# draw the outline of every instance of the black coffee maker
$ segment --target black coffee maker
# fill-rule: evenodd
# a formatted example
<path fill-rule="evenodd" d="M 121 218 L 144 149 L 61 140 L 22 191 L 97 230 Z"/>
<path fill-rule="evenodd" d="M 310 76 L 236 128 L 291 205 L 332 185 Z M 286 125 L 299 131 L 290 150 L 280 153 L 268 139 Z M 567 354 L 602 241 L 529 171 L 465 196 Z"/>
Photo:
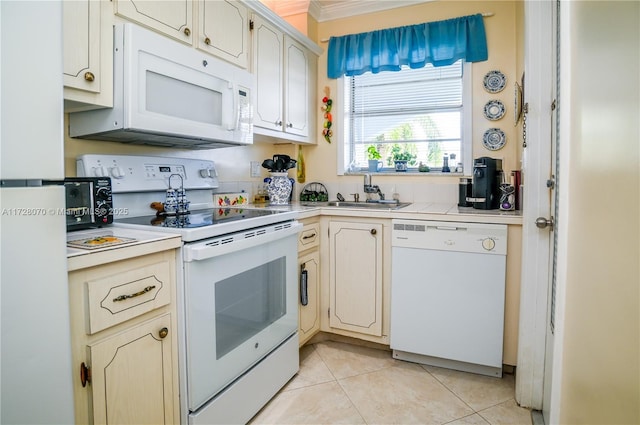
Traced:
<path fill-rule="evenodd" d="M 499 188 L 503 180 L 502 159 L 495 159 L 488 157 L 481 157 L 474 160 L 473 169 L 473 177 L 472 198 L 473 208 L 486 210 L 499 208 L 500 193 Z"/>

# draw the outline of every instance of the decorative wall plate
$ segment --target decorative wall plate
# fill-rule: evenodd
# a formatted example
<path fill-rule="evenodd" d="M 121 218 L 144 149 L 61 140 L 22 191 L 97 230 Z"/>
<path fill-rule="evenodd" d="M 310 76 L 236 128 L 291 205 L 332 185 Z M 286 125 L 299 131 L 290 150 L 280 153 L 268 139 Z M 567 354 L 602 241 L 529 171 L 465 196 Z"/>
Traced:
<path fill-rule="evenodd" d="M 515 85 L 514 100 L 514 126 L 517 125 L 522 115 L 522 108 L 523 100 L 522 102 L 523 95 L 522 90 L 520 85 L 516 81 Z"/>
<path fill-rule="evenodd" d="M 506 109 L 503 103 L 499 100 L 491 100 L 485 104 L 484 109 L 484 116 L 489 120 L 494 121 L 499 120 L 505 115 Z"/>
<path fill-rule="evenodd" d="M 498 128 L 491 128 L 484 132 L 483 139 L 483 146 L 489 150 L 494 151 L 501 149 L 506 143 L 506 136 L 504 132 Z"/>
<path fill-rule="evenodd" d="M 483 85 L 486 91 L 490 93 L 497 93 L 501 91 L 505 88 L 506 84 L 506 79 L 505 75 L 501 72 L 497 70 L 492 70 L 487 73 L 484 78 Z"/>

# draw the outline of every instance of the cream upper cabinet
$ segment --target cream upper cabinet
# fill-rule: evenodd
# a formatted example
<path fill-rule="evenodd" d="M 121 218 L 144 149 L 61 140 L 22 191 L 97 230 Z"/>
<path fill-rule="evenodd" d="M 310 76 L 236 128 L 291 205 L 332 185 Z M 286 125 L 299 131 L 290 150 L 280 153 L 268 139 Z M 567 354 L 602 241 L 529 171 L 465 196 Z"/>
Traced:
<path fill-rule="evenodd" d="M 315 115 L 310 112 L 315 100 L 316 70 L 317 56 L 303 45 L 281 31 L 276 26 L 255 14 L 252 18 L 253 24 L 253 71 L 257 80 L 254 120 L 254 132 L 262 135 L 304 143 L 314 142 L 313 133 Z"/>
<path fill-rule="evenodd" d="M 280 31 L 258 16 L 253 15 L 253 71 L 256 77 L 257 88 L 255 97 L 254 116 L 254 126 L 276 131 L 283 131 L 283 86 L 284 82 L 283 78 L 284 72 L 283 61 L 284 47 L 284 36 Z"/>
<path fill-rule="evenodd" d="M 197 44 L 198 48 L 230 62 L 243 68 L 247 68 L 249 63 L 249 18 L 248 9 L 242 4 L 236 1 L 204 0 L 198 0 L 199 28 L 197 36 Z"/>
<path fill-rule="evenodd" d="M 193 41 L 193 4 L 192 0 L 163 0 L 159 1 L 155 0 L 113 0 L 115 14 L 148 27 L 175 39 L 191 45 Z"/>
<path fill-rule="evenodd" d="M 309 136 L 311 118 L 310 111 L 310 92 L 315 86 L 311 88 L 311 53 L 299 43 L 285 35 L 285 52 L 284 56 L 285 64 L 284 104 L 285 132 L 305 137 Z"/>
<path fill-rule="evenodd" d="M 111 13 L 110 2 L 97 0 L 76 0 L 63 2 L 63 71 L 65 111 L 71 112 L 102 107 L 109 107 L 113 106 L 112 69 L 112 55 L 113 37 L 110 17 Z"/>
<path fill-rule="evenodd" d="M 383 337 L 383 226 L 380 222 L 360 220 L 356 222 L 344 221 L 329 221 L 329 326 L 332 331 L 337 329 L 379 337 Z"/>

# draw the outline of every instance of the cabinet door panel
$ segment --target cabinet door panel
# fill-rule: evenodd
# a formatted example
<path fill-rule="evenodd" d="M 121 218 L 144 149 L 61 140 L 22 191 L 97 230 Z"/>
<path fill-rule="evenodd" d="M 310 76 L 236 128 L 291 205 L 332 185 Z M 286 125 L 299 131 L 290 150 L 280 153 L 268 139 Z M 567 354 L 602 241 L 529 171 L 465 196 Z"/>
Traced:
<path fill-rule="evenodd" d="M 314 335 L 320 328 L 320 297 L 319 274 L 319 252 L 316 250 L 299 258 L 300 272 L 306 271 L 307 281 L 307 305 L 300 304 L 299 321 L 299 337 L 301 345 Z"/>
<path fill-rule="evenodd" d="M 80 0 L 63 2 L 63 39 L 64 51 L 63 70 L 64 86 L 75 88 L 94 93 L 100 92 L 101 86 L 100 57 L 100 2 L 92 0 Z"/>
<path fill-rule="evenodd" d="M 199 0 L 199 8 L 200 24 L 197 47 L 243 68 L 248 68 L 249 39 L 248 20 L 248 12 L 246 7 L 237 1 Z"/>
<path fill-rule="evenodd" d="M 309 136 L 309 92 L 310 88 L 309 73 L 309 63 L 308 52 L 303 46 L 287 37 L 286 41 L 285 52 L 286 83 L 284 85 L 286 91 L 284 104 L 286 109 L 285 116 L 286 121 L 285 130 L 286 132 L 302 136 Z"/>
<path fill-rule="evenodd" d="M 172 331 L 170 325 L 170 315 L 168 314 L 145 323 L 95 344 L 89 347 L 91 361 L 94 423 L 99 424 L 164 424 L 173 422 L 173 398 L 171 350 Z M 170 332 L 164 337 L 160 336 L 160 332 L 164 327 Z"/>
<path fill-rule="evenodd" d="M 254 125 L 271 130 L 283 130 L 282 110 L 283 106 L 283 34 L 279 31 L 258 17 L 254 15 L 254 72 L 257 81 L 256 100 L 254 120 Z"/>
<path fill-rule="evenodd" d="M 330 327 L 378 336 L 382 336 L 382 224 L 330 222 Z"/>
<path fill-rule="evenodd" d="M 169 0 L 159 1 L 137 0 L 115 0 L 115 11 L 117 15 L 139 23 L 180 41 L 192 44 L 193 30 L 192 25 L 193 13 L 192 11 L 193 7 L 192 0 Z"/>

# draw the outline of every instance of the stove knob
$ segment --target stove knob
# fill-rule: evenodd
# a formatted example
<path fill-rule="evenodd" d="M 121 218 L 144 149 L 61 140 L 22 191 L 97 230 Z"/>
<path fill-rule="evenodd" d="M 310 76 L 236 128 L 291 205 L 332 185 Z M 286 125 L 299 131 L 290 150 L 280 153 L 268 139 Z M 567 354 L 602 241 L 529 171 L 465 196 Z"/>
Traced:
<path fill-rule="evenodd" d="M 92 170 L 95 177 L 105 177 L 107 176 L 107 172 L 104 166 L 98 166 L 96 167 L 92 167 Z"/>
<path fill-rule="evenodd" d="M 124 177 L 125 176 L 125 172 L 123 168 L 118 166 L 110 168 L 110 172 L 111 176 L 116 179 L 120 179 Z"/>
<path fill-rule="evenodd" d="M 217 176 L 217 172 L 215 168 L 209 168 L 207 169 L 201 169 L 199 172 L 200 176 L 203 178 L 214 178 Z"/>

